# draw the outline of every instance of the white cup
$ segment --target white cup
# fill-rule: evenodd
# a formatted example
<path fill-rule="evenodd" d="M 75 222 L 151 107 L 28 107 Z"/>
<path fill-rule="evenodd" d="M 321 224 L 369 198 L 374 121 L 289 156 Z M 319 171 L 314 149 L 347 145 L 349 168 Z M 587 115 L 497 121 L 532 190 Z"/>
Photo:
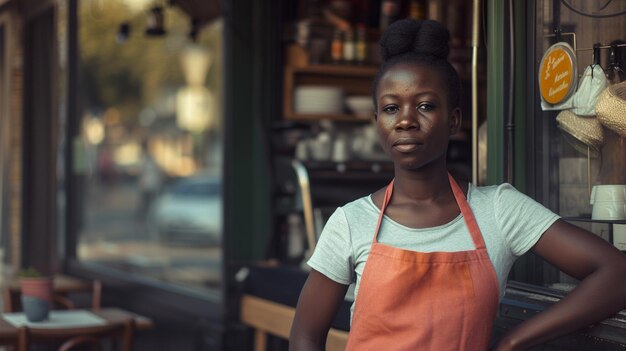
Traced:
<path fill-rule="evenodd" d="M 346 162 L 350 158 L 350 154 L 349 141 L 345 135 L 339 135 L 335 140 L 333 145 L 332 156 L 332 160 L 335 162 Z"/>
<path fill-rule="evenodd" d="M 613 227 L 613 243 L 615 247 L 622 251 L 626 251 L 626 225 L 620 224 L 614 224 Z"/>
<path fill-rule="evenodd" d="M 308 141 L 305 139 L 298 141 L 298 142 L 296 146 L 295 153 L 295 158 L 299 160 L 304 161 L 308 160 L 309 156 L 309 145 Z"/>
<path fill-rule="evenodd" d="M 626 185 L 597 185 L 593 186 L 591 195 L 590 200 L 590 204 L 594 205 L 596 203 L 602 202 L 606 202 L 621 203 L 626 202 Z"/>
<path fill-rule="evenodd" d="M 310 150 L 313 160 L 320 161 L 326 161 L 330 159 L 332 150 L 333 142 L 330 133 L 322 130 L 315 139 L 310 140 Z"/>
<path fill-rule="evenodd" d="M 626 219 L 626 202 L 597 202 L 593 205 L 592 212 L 592 219 L 603 220 L 617 220 Z"/>

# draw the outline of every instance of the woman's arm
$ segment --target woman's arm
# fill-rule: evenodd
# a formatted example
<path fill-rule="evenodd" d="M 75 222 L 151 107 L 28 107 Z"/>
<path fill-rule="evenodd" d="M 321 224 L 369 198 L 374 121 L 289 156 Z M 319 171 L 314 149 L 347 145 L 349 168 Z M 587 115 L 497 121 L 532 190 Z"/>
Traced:
<path fill-rule="evenodd" d="M 312 270 L 301 292 L 297 306 L 295 317 L 291 328 L 289 349 L 292 351 L 313 350 L 324 350 L 329 329 L 339 307 L 345 296 L 348 286 L 336 282 L 328 278 L 315 270 Z"/>
<path fill-rule="evenodd" d="M 543 312 L 536 315 L 519 325 L 504 336 L 496 348 L 497 351 L 512 350 L 524 350 L 580 329 L 613 315 L 626 306 L 626 256 L 598 236 L 559 219 L 546 231 L 535 245 L 533 251 L 565 273 L 580 280 L 580 284 L 562 300 Z"/>

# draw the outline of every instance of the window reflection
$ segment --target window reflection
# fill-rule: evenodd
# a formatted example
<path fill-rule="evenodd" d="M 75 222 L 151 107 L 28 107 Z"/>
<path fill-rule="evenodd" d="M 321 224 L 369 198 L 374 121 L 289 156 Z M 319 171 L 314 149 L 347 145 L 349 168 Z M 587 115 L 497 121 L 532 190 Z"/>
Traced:
<path fill-rule="evenodd" d="M 626 184 L 625 159 L 619 136 L 604 127 L 603 134 L 604 143 L 601 148 L 594 149 L 594 143 L 584 143 L 580 136 L 583 129 L 587 128 L 585 124 L 557 122 L 559 111 L 541 111 L 535 117 L 537 126 L 535 131 L 540 140 L 536 145 L 536 168 L 541 186 L 537 194 L 547 206 L 573 224 L 592 232 L 624 251 L 618 237 L 626 237 L 626 226 L 610 223 L 600 220 L 592 220 L 591 190 L 594 185 L 605 184 Z M 592 51 L 583 48 L 592 48 L 595 43 L 608 44 L 619 38 L 623 38 L 626 33 L 623 26 L 618 25 L 619 18 L 588 18 L 574 12 L 559 2 L 537 1 L 537 15 L 541 20 L 537 22 L 535 41 L 536 65 L 549 47 L 556 42 L 553 32 L 554 26 L 550 19 L 559 18 L 565 32 L 573 32 L 577 36 L 565 35 L 561 39 L 578 48 L 577 57 L 577 69 L 580 74 L 593 62 Z M 540 283 L 547 287 L 568 291 L 573 289 L 579 281 L 547 263 L 542 263 L 540 269 L 530 265 L 534 281 L 524 281 L 530 283 Z M 603 51 L 600 62 L 601 67 L 608 67 L 608 55 Z M 584 118 L 597 118 L 590 115 Z M 536 77 L 532 84 L 537 84 Z"/>
<path fill-rule="evenodd" d="M 80 136 L 73 143 L 73 169 L 75 177 L 83 180 L 80 195 L 83 202 L 78 240 L 77 255 L 81 262 L 93 263 L 174 284 L 199 289 L 210 289 L 220 285 L 222 218 L 221 172 L 222 166 L 221 113 L 222 21 L 217 20 L 201 28 L 193 42 L 188 37 L 190 19 L 175 8 L 166 8 L 164 15 L 165 36 L 145 37 L 144 29 L 150 3 L 141 1 L 79 1 L 79 52 L 80 102 L 82 112 Z M 116 40 L 121 23 L 127 30 L 123 41 Z"/>

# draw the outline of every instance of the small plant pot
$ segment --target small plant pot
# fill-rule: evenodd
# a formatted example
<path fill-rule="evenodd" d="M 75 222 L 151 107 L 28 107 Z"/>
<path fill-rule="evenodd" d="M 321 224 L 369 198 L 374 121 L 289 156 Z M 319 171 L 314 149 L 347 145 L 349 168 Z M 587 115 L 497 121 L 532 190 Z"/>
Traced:
<path fill-rule="evenodd" d="M 24 278 L 20 279 L 21 295 L 22 308 L 28 320 L 32 322 L 39 322 L 48 319 L 49 312 L 52 299 L 52 279 L 48 277 L 38 277 L 36 278 Z"/>
<path fill-rule="evenodd" d="M 49 302 L 41 299 L 29 296 L 22 296 L 21 300 L 24 312 L 28 321 L 33 322 L 39 322 L 47 320 L 49 316 L 50 304 Z"/>

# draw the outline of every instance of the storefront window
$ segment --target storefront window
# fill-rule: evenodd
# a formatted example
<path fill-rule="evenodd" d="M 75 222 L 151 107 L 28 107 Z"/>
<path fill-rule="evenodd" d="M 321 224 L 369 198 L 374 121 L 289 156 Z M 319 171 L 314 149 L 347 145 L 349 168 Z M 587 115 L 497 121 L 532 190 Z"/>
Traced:
<path fill-rule="evenodd" d="M 597 108 L 600 100 L 594 90 L 600 91 L 625 81 L 626 55 L 626 28 L 623 24 L 626 5 L 622 2 L 607 2 L 603 9 L 598 3 L 582 1 L 540 1 L 536 1 L 537 25 L 535 44 L 535 72 L 539 72 L 542 58 L 557 42 L 566 42 L 571 48 L 574 55 L 574 75 L 580 79 L 572 81 L 572 98 L 566 98 L 553 106 L 533 98 L 536 127 L 535 132 L 538 141 L 536 150 L 537 170 L 538 198 L 554 211 L 572 223 L 591 231 L 613 244 L 621 250 L 626 252 L 626 216 L 623 197 L 626 186 L 626 125 L 621 132 L 605 120 Z M 547 287 L 568 290 L 577 284 L 576 280 L 545 265 L 543 282 Z M 613 195 L 621 191 L 621 200 L 614 198 L 615 202 L 600 210 L 600 204 L 592 205 L 592 192 L 600 185 L 614 187 Z M 608 199 L 611 195 L 593 193 L 593 197 L 601 202 Z M 538 96 L 542 95 L 538 77 L 531 83 L 538 87 Z M 599 65 L 591 69 L 594 62 Z M 560 89 L 561 83 L 554 89 Z M 594 52 L 594 44 L 598 47 Z"/>
<path fill-rule="evenodd" d="M 79 22 L 78 26 L 80 131 L 72 146 L 73 155 L 72 166 L 73 176 L 78 182 L 79 221 L 76 254 L 79 262 L 113 269 L 196 290 L 214 289 L 220 285 L 222 228 L 222 23 L 219 19 L 198 27 L 189 16 L 175 7 L 154 7 L 154 2 L 122 0 L 110 1 L 88 0 L 78 2 Z"/>

